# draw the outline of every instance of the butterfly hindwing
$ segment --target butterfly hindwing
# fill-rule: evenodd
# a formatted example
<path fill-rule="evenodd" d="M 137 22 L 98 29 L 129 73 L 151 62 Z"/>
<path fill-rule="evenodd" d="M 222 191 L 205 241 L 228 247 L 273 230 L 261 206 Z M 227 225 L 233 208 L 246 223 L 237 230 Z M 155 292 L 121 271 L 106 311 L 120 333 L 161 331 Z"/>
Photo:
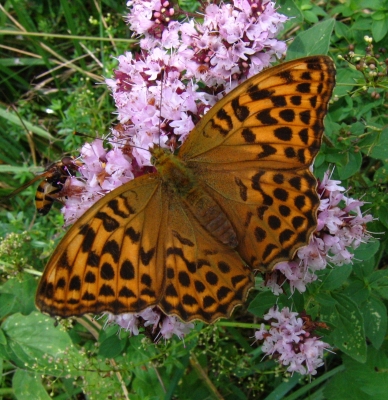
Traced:
<path fill-rule="evenodd" d="M 243 303 L 248 291 L 253 286 L 253 276 L 251 270 L 240 257 L 237 252 L 219 241 L 204 228 L 193 215 L 188 205 L 176 196 L 169 194 L 168 226 L 164 229 L 160 247 L 166 246 L 165 251 L 167 255 L 165 265 L 167 277 L 164 297 L 159 305 L 166 314 L 174 314 L 186 321 L 197 319 L 208 322 L 212 322 L 221 317 L 229 317 L 236 305 Z"/>
<path fill-rule="evenodd" d="M 246 168 L 242 170 L 235 170 L 220 172 L 212 172 L 212 179 L 205 179 L 203 184 L 205 189 L 222 208 L 234 228 L 237 235 L 238 245 L 236 249 L 242 258 L 253 268 L 265 272 L 271 269 L 275 263 L 290 260 L 297 249 L 304 245 L 308 242 L 310 235 L 316 226 L 316 210 L 319 203 L 315 192 L 316 180 L 308 171 L 259 171 L 253 168 Z"/>

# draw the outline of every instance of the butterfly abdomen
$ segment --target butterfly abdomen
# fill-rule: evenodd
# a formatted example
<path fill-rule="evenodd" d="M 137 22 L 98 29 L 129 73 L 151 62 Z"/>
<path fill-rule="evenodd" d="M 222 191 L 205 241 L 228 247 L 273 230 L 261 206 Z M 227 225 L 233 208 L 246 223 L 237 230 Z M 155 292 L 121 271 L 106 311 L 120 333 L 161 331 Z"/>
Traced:
<path fill-rule="evenodd" d="M 238 245 L 237 236 L 229 220 L 217 203 L 204 191 L 198 183 L 193 173 L 185 164 L 182 160 L 171 153 L 164 150 L 159 147 L 155 147 L 152 151 L 155 166 L 162 177 L 163 181 L 180 197 L 190 211 L 205 229 L 221 242 L 233 248 Z"/>
<path fill-rule="evenodd" d="M 205 229 L 223 243 L 233 248 L 237 247 L 238 243 L 236 234 L 230 222 L 227 217 L 216 202 L 208 195 L 203 190 L 199 185 L 191 190 L 185 198 L 186 203 L 194 215 Z"/>

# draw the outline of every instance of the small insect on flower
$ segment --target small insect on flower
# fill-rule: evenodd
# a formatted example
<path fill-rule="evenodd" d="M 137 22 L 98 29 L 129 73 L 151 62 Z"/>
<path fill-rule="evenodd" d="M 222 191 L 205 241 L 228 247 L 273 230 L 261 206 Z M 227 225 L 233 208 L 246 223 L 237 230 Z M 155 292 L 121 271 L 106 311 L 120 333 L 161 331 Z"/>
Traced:
<path fill-rule="evenodd" d="M 36 192 L 35 201 L 36 209 L 40 215 L 47 215 L 52 207 L 53 203 L 61 197 L 60 195 L 68 178 L 74 175 L 82 164 L 80 161 L 69 156 L 65 156 L 58 162 L 51 164 L 42 174 L 38 175 L 28 182 L 17 189 L 4 198 L 8 199 L 13 197 L 27 188 L 36 182 L 41 180 Z"/>

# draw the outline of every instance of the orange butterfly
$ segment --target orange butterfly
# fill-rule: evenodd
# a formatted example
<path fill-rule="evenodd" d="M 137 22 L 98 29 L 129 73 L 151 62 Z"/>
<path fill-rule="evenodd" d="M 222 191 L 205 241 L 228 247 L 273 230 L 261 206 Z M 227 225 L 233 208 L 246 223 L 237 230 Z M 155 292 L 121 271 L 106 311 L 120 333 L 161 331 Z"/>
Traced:
<path fill-rule="evenodd" d="M 176 156 L 159 146 L 149 149 L 157 172 L 141 176 L 109 193 L 95 204 L 74 224 L 59 244 L 47 265 L 38 288 L 36 306 L 48 314 L 65 317 L 106 311 L 115 314 L 139 312 L 150 306 L 157 306 L 169 315 L 176 315 L 184 321 L 201 320 L 210 323 L 222 317 L 228 317 L 236 306 L 243 303 L 254 281 L 252 270 L 271 271 L 277 262 L 291 259 L 299 248 L 307 244 L 317 224 L 316 217 L 319 200 L 316 190 L 316 181 L 309 169 L 320 147 L 324 120 L 335 81 L 335 69 L 332 60 L 325 56 L 312 56 L 285 63 L 267 70 L 251 78 L 229 93 L 208 112 L 190 134 Z"/>

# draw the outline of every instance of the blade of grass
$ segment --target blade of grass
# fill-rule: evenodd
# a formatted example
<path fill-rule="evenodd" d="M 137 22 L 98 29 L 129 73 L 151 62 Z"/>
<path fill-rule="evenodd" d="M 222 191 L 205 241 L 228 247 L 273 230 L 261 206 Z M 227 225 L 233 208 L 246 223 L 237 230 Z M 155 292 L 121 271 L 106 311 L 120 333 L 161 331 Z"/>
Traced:
<path fill-rule="evenodd" d="M 51 141 L 55 139 L 54 138 L 50 133 L 39 127 L 38 127 L 23 119 L 22 122 L 16 114 L 2 107 L 0 107 L 0 117 L 4 118 L 13 123 L 16 125 L 24 127 L 24 126 L 30 131 L 43 138 Z M 27 135 L 27 131 L 25 134 Z"/>

